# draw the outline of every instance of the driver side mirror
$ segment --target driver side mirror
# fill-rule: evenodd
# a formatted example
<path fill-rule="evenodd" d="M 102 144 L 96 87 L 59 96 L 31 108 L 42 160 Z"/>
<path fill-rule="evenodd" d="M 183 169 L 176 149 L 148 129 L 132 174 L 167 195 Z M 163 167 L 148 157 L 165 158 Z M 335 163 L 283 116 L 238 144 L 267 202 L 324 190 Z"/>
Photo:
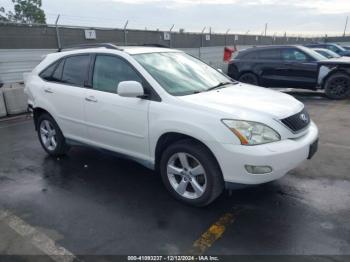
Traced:
<path fill-rule="evenodd" d="M 119 83 L 117 89 L 117 94 L 121 96 L 122 97 L 143 97 L 144 95 L 144 91 L 143 87 L 140 82 L 134 81 L 123 81 Z"/>

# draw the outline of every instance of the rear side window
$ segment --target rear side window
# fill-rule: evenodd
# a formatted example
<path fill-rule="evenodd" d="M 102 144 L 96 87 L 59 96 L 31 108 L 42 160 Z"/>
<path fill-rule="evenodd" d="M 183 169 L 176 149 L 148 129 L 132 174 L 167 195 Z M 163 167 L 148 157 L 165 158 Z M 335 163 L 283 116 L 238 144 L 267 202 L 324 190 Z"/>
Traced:
<path fill-rule="evenodd" d="M 118 84 L 123 81 L 136 81 L 142 83 L 142 80 L 132 67 L 128 63 L 122 59 L 115 56 L 102 55 L 98 55 L 95 62 L 93 78 L 93 89 L 112 93 L 116 93 L 117 91 Z"/>
<path fill-rule="evenodd" d="M 257 59 L 257 52 L 252 52 L 247 54 L 242 56 L 242 59 L 252 60 Z"/>
<path fill-rule="evenodd" d="M 83 87 L 84 86 L 84 82 L 87 78 L 88 70 L 89 69 L 90 57 L 89 55 L 79 55 L 75 56 L 71 56 L 66 58 L 65 61 L 63 68 L 62 80 L 60 80 L 64 83 L 71 85 L 79 86 Z"/>
<path fill-rule="evenodd" d="M 56 62 L 52 64 L 43 71 L 40 73 L 40 77 L 48 81 L 51 81 L 51 77 L 53 73 L 57 66 L 58 62 Z"/>
<path fill-rule="evenodd" d="M 263 50 L 259 52 L 259 57 L 260 59 L 269 60 L 280 60 L 280 50 L 278 49 L 272 49 L 270 50 Z"/>
<path fill-rule="evenodd" d="M 62 77 L 63 67 L 64 63 L 64 59 L 60 61 L 53 73 L 51 77 L 51 81 L 60 82 Z"/>

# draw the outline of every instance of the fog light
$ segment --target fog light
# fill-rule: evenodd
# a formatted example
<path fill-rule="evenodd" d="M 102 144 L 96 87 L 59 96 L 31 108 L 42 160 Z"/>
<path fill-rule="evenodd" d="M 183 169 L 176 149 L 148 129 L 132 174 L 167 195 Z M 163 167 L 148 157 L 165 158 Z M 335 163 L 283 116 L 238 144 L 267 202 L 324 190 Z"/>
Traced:
<path fill-rule="evenodd" d="M 262 174 L 271 173 L 272 171 L 272 167 L 268 166 L 257 166 L 249 165 L 245 165 L 245 168 L 249 173 L 254 174 Z"/>

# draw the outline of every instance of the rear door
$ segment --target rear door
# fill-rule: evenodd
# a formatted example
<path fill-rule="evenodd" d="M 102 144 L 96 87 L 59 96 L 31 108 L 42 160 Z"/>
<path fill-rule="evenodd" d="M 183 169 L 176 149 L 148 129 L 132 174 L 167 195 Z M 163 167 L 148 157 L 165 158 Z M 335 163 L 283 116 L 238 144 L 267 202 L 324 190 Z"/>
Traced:
<path fill-rule="evenodd" d="M 280 74 L 281 74 L 284 82 L 283 87 L 299 88 L 316 88 L 318 70 L 317 66 L 317 62 L 307 54 L 300 50 L 296 48 L 285 48 L 281 50 L 281 54 L 283 62 Z"/>
<path fill-rule="evenodd" d="M 97 54 L 95 59 L 91 82 L 93 87 L 87 91 L 84 102 L 87 127 L 89 139 L 91 143 L 103 148 L 129 155 L 143 159 L 149 158 L 148 129 L 148 113 L 150 101 L 142 98 L 132 98 L 122 97 L 117 94 L 117 88 L 119 83 L 123 81 L 135 81 L 139 82 L 145 86 L 143 79 L 130 63 L 123 58 L 116 55 L 106 54 Z"/>
<path fill-rule="evenodd" d="M 52 75 L 46 77 L 43 90 L 51 112 L 54 116 L 65 136 L 75 140 L 81 140 L 86 139 L 87 135 L 86 128 L 84 124 L 84 106 L 83 102 L 85 97 L 86 89 L 84 88 L 84 84 L 87 79 L 91 56 L 87 54 L 67 56 L 59 61 Z"/>

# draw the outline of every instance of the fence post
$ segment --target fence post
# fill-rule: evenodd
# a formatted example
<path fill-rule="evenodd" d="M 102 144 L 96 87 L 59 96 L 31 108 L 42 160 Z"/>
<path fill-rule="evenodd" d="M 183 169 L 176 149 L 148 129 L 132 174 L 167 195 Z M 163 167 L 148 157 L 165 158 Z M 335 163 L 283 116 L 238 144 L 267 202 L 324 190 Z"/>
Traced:
<path fill-rule="evenodd" d="M 57 40 L 57 45 L 59 50 L 62 48 L 61 43 L 60 35 L 58 26 L 58 22 L 60 17 L 60 15 L 58 15 L 56 20 L 55 23 L 56 34 Z"/>
<path fill-rule="evenodd" d="M 175 25 L 173 24 L 169 31 L 169 37 L 170 35 L 169 44 L 170 49 L 172 46 L 172 31 Z"/>
<path fill-rule="evenodd" d="M 127 20 L 124 26 L 124 43 L 125 47 L 127 44 L 127 28 L 126 30 L 129 21 Z"/>

